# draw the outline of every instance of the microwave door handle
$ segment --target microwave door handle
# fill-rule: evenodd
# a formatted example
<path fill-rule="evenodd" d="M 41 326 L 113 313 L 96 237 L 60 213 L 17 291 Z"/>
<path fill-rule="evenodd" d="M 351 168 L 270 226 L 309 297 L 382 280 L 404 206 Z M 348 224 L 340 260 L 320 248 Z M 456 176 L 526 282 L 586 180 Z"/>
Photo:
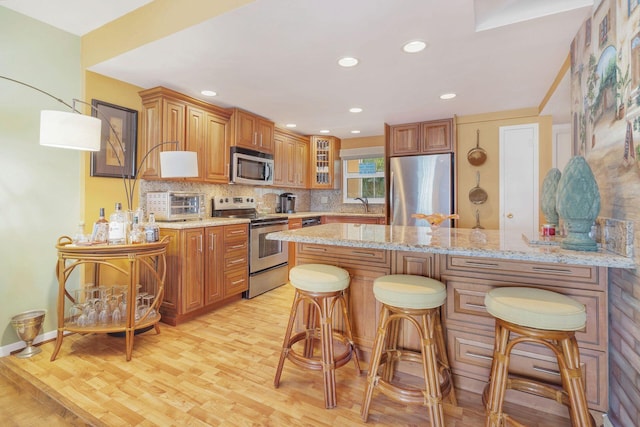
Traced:
<path fill-rule="evenodd" d="M 265 180 L 268 181 L 270 180 L 272 173 L 272 168 L 270 164 L 266 163 L 265 164 L 265 169 L 266 171 L 265 176 Z"/>

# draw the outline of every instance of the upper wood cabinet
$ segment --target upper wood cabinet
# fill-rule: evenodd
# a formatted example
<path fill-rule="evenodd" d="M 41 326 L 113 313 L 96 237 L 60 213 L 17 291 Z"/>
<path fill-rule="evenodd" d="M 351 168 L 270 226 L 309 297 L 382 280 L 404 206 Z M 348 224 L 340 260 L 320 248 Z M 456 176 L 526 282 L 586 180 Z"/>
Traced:
<path fill-rule="evenodd" d="M 275 124 L 271 121 L 243 110 L 237 109 L 233 109 L 232 122 L 232 133 L 231 144 L 272 154 L 274 150 L 274 136 Z"/>
<path fill-rule="evenodd" d="M 274 135 L 274 185 L 278 185 L 297 188 L 308 188 L 309 141 L 308 138 L 293 133 L 276 127 Z"/>
<path fill-rule="evenodd" d="M 149 153 L 138 173 L 142 179 L 161 179 L 159 157 L 160 151 L 177 150 L 195 151 L 198 155 L 199 176 L 188 180 L 215 183 L 228 183 L 229 175 L 229 156 L 230 138 L 229 123 L 231 111 L 196 99 L 163 87 L 157 87 L 139 92 L 142 102 L 141 125 L 141 139 L 138 150 L 138 158 L 142 159 L 145 154 Z M 169 144 L 153 149 L 158 143 L 176 141 L 179 147 Z"/>
<path fill-rule="evenodd" d="M 438 120 L 423 122 L 388 126 L 387 144 L 388 144 L 387 150 L 388 156 L 398 156 L 441 153 L 453 152 L 453 119 Z"/>
<path fill-rule="evenodd" d="M 339 159 L 340 139 L 332 136 L 312 136 L 310 140 L 310 188 L 315 189 L 331 189 L 337 187 L 335 180 L 335 164 Z"/>

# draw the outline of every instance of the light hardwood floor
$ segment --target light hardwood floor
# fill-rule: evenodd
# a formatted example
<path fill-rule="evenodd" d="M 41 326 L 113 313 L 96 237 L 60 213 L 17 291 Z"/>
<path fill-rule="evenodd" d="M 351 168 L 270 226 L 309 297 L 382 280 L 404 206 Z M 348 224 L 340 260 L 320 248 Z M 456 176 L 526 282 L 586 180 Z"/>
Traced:
<path fill-rule="evenodd" d="M 0 358 L 0 425 L 28 426 L 33 425 L 61 426 L 70 425 L 121 426 L 342 426 L 365 425 L 359 417 L 365 376 L 356 377 L 351 363 L 337 370 L 337 387 L 338 407 L 329 411 L 324 408 L 321 373 L 302 370 L 286 361 L 279 389 L 273 388 L 273 380 L 293 293 L 288 285 L 251 300 L 242 300 L 176 327 L 161 324 L 161 335 L 152 331 L 136 336 L 132 361 L 125 362 L 124 339 L 104 335 L 73 335 L 66 337 L 56 361 L 49 362 L 54 342 L 41 344 L 42 353 L 29 359 Z M 430 424 L 424 408 L 397 403 L 375 393 L 367 426 L 422 426 Z M 459 407 L 446 407 L 447 426 L 452 427 L 475 427 L 484 425 L 480 395 L 458 391 Z M 528 408 L 510 406 L 509 410 L 519 415 L 519 421 L 533 427 L 571 425 L 567 419 L 536 412 Z"/>

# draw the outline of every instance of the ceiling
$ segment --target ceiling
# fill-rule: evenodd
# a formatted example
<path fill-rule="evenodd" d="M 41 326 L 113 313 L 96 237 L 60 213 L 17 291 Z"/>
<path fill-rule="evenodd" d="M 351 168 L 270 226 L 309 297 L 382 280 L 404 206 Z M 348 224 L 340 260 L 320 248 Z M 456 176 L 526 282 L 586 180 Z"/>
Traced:
<path fill-rule="evenodd" d="M 91 67 L 92 71 L 145 88 L 161 85 L 225 107 L 237 106 L 269 118 L 281 126 L 294 122 L 298 133 L 317 134 L 322 128 L 341 138 L 382 135 L 384 123 L 395 124 L 540 106 L 569 52 L 570 43 L 592 8 L 592 0 L 362 0 L 257 0 L 205 22 L 130 51 Z M 0 5 L 80 36 L 150 2 L 146 0 L 0 0 Z M 542 113 L 553 115 L 555 124 L 569 122 L 570 104 L 569 83 L 566 75 Z M 420 53 L 406 54 L 400 49 L 405 42 L 418 39 L 427 42 L 427 48 Z M 340 68 L 336 61 L 343 56 L 354 56 L 361 62 L 353 68 Z M 199 94 L 204 88 L 216 91 L 219 95 L 210 99 Z M 451 92 L 458 94 L 453 100 L 440 100 L 439 95 Z M 363 108 L 361 113 L 349 113 L 351 107 Z"/>

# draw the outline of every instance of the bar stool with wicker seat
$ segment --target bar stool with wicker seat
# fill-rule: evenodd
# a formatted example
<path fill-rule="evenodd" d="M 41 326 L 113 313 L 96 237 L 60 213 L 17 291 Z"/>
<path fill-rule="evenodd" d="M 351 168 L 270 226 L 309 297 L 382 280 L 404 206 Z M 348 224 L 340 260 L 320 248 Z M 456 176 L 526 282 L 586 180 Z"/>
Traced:
<path fill-rule="evenodd" d="M 565 295 L 541 289 L 522 287 L 501 287 L 490 290 L 485 297 L 486 310 L 495 318 L 495 345 L 489 384 L 484 388 L 483 398 L 487 411 L 486 426 L 496 427 L 518 423 L 502 411 L 506 389 L 513 389 L 553 399 L 569 407 L 571 423 L 575 427 L 595 427 L 595 422 L 588 409 L 585 393 L 585 385 L 580 366 L 580 359 L 578 346 L 575 336 L 575 331 L 583 329 L 586 323 L 586 311 L 584 305 Z M 559 367 L 562 384 L 562 388 L 526 377 L 509 375 L 509 360 L 513 347 L 520 343 L 536 343 L 546 346 L 555 354 Z"/>
<path fill-rule="evenodd" d="M 373 290 L 375 297 L 382 305 L 378 328 L 374 343 L 361 412 L 362 420 L 367 421 L 374 388 L 396 401 L 407 403 L 419 403 L 427 406 L 432 426 L 444 426 L 443 396 L 448 396 L 452 404 L 456 405 L 456 401 L 440 318 L 440 309 L 446 299 L 446 289 L 443 283 L 423 276 L 400 274 L 379 277 L 374 280 Z M 401 383 L 394 378 L 394 371 L 398 361 L 408 361 L 421 364 L 424 380 L 424 387 L 419 388 Z M 402 323 L 414 327 L 418 334 L 420 343 L 420 351 L 401 348 L 397 344 Z"/>
<path fill-rule="evenodd" d="M 304 264 L 292 268 L 289 273 L 290 283 L 296 290 L 285 335 L 282 349 L 274 381 L 275 388 L 279 387 L 283 366 L 286 359 L 303 368 L 323 371 L 325 408 L 329 409 L 336 407 L 336 388 L 335 369 L 344 365 L 353 359 L 357 375 L 360 375 L 360 366 L 353 340 L 352 332 L 345 299 L 345 290 L 349 287 L 350 277 L 348 271 L 335 266 L 320 264 Z M 344 333 L 333 329 L 335 309 L 341 310 L 344 327 Z M 304 312 L 304 330 L 293 334 L 296 315 Z M 335 354 L 333 347 L 337 344 L 344 348 L 341 353 Z M 296 350 L 294 345 L 302 341 L 301 349 Z M 320 344 L 320 354 L 318 354 L 316 342 Z"/>

